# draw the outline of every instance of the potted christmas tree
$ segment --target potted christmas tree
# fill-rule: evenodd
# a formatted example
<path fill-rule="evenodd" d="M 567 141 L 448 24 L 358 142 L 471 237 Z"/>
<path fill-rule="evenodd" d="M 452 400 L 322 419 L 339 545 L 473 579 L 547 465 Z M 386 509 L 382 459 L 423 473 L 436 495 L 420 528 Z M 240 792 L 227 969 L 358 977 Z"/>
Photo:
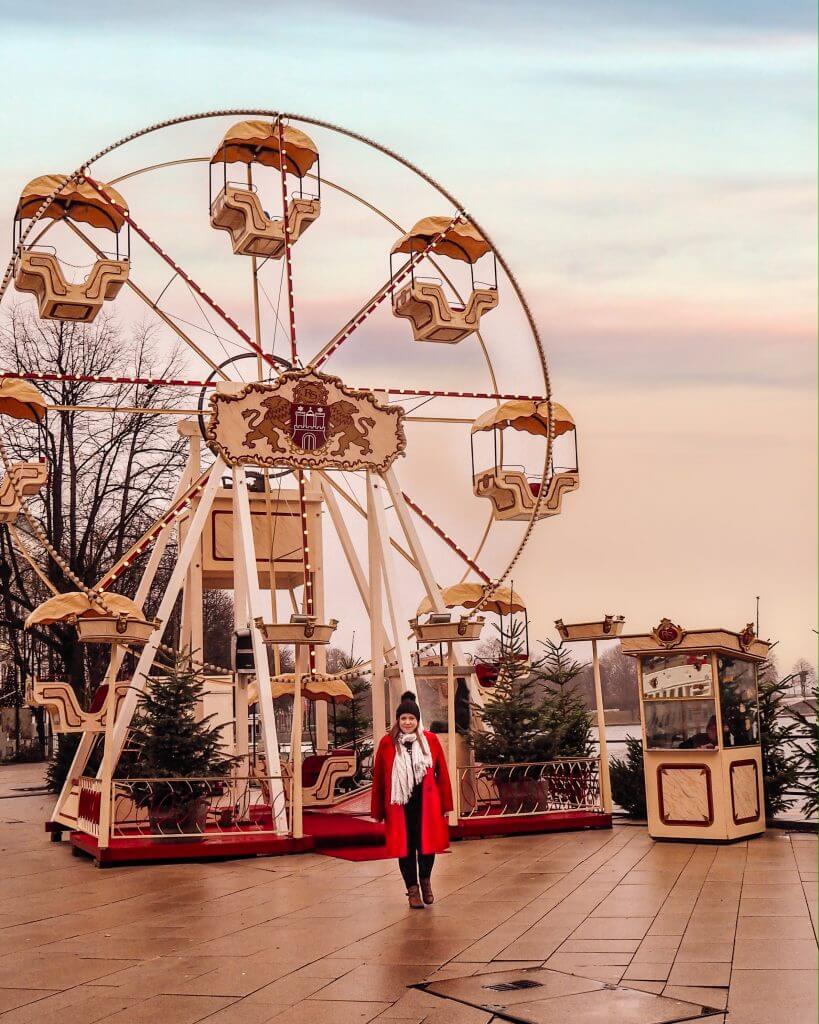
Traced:
<path fill-rule="evenodd" d="M 513 620 L 506 629 L 499 627 L 497 677 L 484 707 L 476 711 L 482 727 L 471 731 L 470 742 L 477 759 L 482 765 L 493 767 L 492 779 L 501 805 L 519 810 L 537 810 L 541 802 L 541 770 L 538 763 L 552 758 L 551 738 L 543 731 L 541 709 L 536 690 L 536 680 L 524 658 L 524 628 L 521 622 Z"/>
<path fill-rule="evenodd" d="M 221 748 L 221 728 L 209 724 L 213 715 L 198 720 L 197 710 L 204 693 L 204 677 L 192 668 L 190 656 L 179 654 L 167 669 L 151 677 L 150 686 L 140 695 L 137 711 L 131 726 L 139 753 L 120 765 L 130 779 L 153 780 L 132 785 L 132 794 L 137 807 L 147 809 L 152 832 L 160 835 L 204 833 L 209 797 L 219 785 L 213 778 L 228 775 L 236 760 Z"/>
<path fill-rule="evenodd" d="M 507 629 L 499 629 L 498 677 L 484 708 L 477 712 L 483 727 L 470 733 L 470 741 L 478 761 L 495 768 L 493 777 L 499 798 L 504 805 L 527 811 L 546 810 L 556 802 L 571 805 L 585 802 L 590 779 L 585 771 L 572 770 L 544 773 L 542 763 L 563 758 L 580 758 L 589 756 L 591 750 L 590 717 L 582 697 L 574 690 L 573 681 L 582 668 L 570 658 L 564 647 L 546 641 L 544 655 L 529 666 L 524 657 L 524 626 L 514 620 Z"/>
<path fill-rule="evenodd" d="M 582 668 L 571 656 L 562 642 L 557 644 L 547 639 L 543 644 L 544 653 L 532 666 L 544 691 L 540 708 L 541 726 L 550 738 L 551 756 L 554 760 L 588 758 L 592 755 L 591 717 L 584 699 L 577 691 L 574 682 Z M 552 806 L 556 803 L 568 807 L 584 806 L 595 782 L 585 761 L 579 760 L 573 763 L 564 764 L 550 774 L 548 799 Z"/>

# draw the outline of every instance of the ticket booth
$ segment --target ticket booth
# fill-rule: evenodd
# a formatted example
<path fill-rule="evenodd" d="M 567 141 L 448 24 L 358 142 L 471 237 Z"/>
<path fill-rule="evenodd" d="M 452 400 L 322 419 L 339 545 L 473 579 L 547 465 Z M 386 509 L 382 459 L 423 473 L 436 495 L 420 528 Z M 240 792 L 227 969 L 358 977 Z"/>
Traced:
<path fill-rule="evenodd" d="M 766 659 L 770 644 L 756 638 L 751 623 L 740 634 L 722 629 L 687 631 L 665 618 L 650 634 L 620 637 L 622 652 L 637 659 L 649 835 L 656 839 L 730 841 L 762 834 L 765 828 L 763 781 L 758 714 L 758 665 Z"/>

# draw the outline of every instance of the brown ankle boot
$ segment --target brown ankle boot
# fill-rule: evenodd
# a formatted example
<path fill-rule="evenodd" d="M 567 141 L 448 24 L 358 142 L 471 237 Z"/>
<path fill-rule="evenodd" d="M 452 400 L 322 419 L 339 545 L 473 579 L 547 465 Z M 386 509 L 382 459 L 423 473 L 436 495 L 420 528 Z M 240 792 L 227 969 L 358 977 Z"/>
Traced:
<path fill-rule="evenodd" d="M 423 902 L 427 905 L 430 905 L 434 903 L 434 896 L 431 884 L 431 879 L 420 879 L 420 886 L 423 898 Z"/>
<path fill-rule="evenodd" d="M 416 886 L 410 886 L 407 890 L 408 901 L 410 909 L 424 909 L 424 902 L 422 901 L 419 886 L 415 885 Z"/>

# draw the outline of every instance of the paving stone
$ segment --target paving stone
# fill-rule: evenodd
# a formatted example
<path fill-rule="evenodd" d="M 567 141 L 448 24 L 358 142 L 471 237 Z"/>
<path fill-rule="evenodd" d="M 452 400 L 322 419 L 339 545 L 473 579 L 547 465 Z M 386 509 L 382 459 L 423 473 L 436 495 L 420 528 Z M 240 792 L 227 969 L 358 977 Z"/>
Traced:
<path fill-rule="evenodd" d="M 728 996 L 728 989 L 676 985 L 668 984 L 663 991 L 664 996 L 675 998 L 694 1003 L 700 1003 L 706 1007 L 712 1007 L 718 1011 L 726 1008 Z"/>
<path fill-rule="evenodd" d="M 669 984 L 676 985 L 700 987 L 727 987 L 730 981 L 731 973 L 731 963 L 717 963 L 675 962 L 668 978 Z"/>
<path fill-rule="evenodd" d="M 751 970 L 737 969 L 733 972 L 731 988 L 729 994 L 727 1024 L 806 1024 L 817 1020 L 817 992 L 815 964 L 811 970 Z"/>

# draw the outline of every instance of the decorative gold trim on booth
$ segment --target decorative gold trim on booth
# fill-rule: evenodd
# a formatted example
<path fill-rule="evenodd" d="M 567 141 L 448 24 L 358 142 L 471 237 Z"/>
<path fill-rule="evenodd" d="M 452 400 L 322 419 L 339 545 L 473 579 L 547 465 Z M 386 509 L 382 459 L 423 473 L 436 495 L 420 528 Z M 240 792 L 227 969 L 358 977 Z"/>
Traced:
<path fill-rule="evenodd" d="M 738 642 L 743 651 L 747 651 L 756 638 L 755 628 L 753 623 L 749 622 L 738 636 Z"/>
<path fill-rule="evenodd" d="M 664 617 L 656 627 L 652 630 L 652 634 L 663 648 L 670 649 L 679 645 L 684 638 L 685 634 L 681 627 L 666 617 Z"/>
<path fill-rule="evenodd" d="M 738 633 L 723 628 L 705 630 L 685 630 L 680 640 L 675 644 L 673 649 L 678 652 L 685 652 L 709 650 L 719 653 L 743 656 L 753 661 L 760 662 L 766 659 L 771 643 L 757 639 L 752 640 L 746 650 L 741 646 Z M 653 633 L 647 634 L 631 634 L 620 637 L 621 649 L 624 654 L 632 656 L 658 654 L 669 649 Z"/>

